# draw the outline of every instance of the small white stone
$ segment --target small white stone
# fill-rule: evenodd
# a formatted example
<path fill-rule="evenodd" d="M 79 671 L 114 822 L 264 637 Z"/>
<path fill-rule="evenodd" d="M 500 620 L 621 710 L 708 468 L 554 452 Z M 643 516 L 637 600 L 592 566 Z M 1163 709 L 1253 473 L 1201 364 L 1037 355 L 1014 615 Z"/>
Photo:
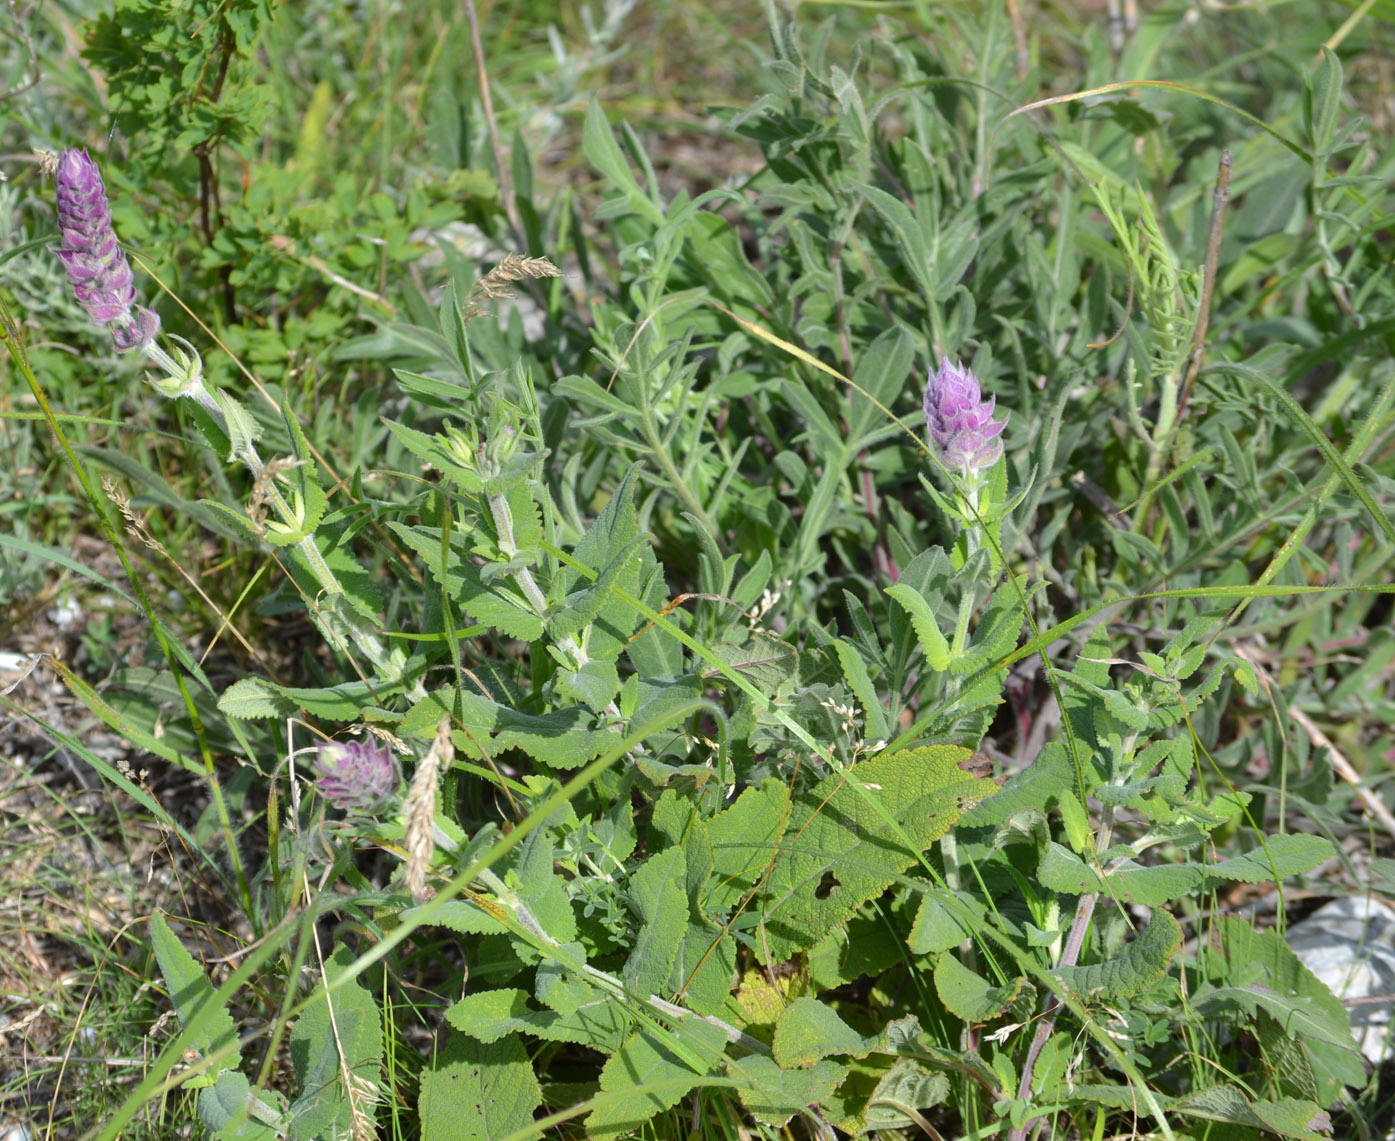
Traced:
<path fill-rule="evenodd" d="M 1392 1056 L 1391 1006 L 1386 1002 L 1349 1002 L 1395 992 L 1395 910 L 1377 899 L 1350 895 L 1332 901 L 1289 929 L 1286 941 L 1300 961 L 1346 1005 L 1357 1044 L 1367 1059 L 1377 1066 Z"/>

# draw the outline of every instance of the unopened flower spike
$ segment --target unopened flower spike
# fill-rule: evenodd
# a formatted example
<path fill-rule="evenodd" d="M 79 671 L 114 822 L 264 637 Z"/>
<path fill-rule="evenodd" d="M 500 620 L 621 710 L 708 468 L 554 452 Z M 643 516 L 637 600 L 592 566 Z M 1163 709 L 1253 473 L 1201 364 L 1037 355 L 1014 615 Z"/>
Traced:
<path fill-rule="evenodd" d="M 994 420 L 995 398 L 983 399 L 978 381 L 973 372 L 957 361 L 953 364 L 946 358 L 928 381 L 924 398 L 924 411 L 930 440 L 947 466 L 969 472 L 975 472 L 994 463 L 1002 453 L 1001 434 L 1008 419 Z"/>
<path fill-rule="evenodd" d="M 117 242 L 104 184 L 98 167 L 85 149 L 66 149 L 58 158 L 55 175 L 57 214 L 63 244 L 53 250 L 63 264 L 77 299 L 96 324 L 110 327 L 118 353 L 149 346 L 160 329 L 159 317 L 153 310 L 135 304 L 135 286 L 129 262 Z"/>

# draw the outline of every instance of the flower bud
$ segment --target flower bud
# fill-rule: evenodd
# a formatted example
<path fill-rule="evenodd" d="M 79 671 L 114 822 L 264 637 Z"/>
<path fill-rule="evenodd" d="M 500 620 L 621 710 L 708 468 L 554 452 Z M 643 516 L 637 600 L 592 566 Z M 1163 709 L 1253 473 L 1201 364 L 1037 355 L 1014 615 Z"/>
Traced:
<path fill-rule="evenodd" d="M 995 462 L 1002 453 L 1001 434 L 1008 420 L 993 420 L 995 398 L 982 399 L 978 378 L 960 362 L 952 364 L 944 358 L 938 371 L 929 377 L 924 398 L 924 409 L 930 440 L 948 466 L 974 472 Z"/>
<path fill-rule="evenodd" d="M 53 250 L 63 264 L 76 297 L 97 325 L 110 325 L 118 353 L 146 346 L 159 331 L 160 321 L 155 311 L 136 305 L 132 270 L 116 239 L 104 184 L 97 166 L 85 150 L 66 149 L 58 159 L 55 183 L 58 221 L 63 243 Z"/>

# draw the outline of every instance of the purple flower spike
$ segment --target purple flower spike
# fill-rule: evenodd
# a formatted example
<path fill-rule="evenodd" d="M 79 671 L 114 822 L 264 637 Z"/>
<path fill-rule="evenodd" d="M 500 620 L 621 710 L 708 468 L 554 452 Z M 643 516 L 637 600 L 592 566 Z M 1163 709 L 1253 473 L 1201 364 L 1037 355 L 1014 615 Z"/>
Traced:
<path fill-rule="evenodd" d="M 155 311 L 134 304 L 136 295 L 131 268 L 116 239 L 104 184 L 98 168 L 85 149 L 65 149 L 58 161 L 55 187 L 62 244 L 54 251 L 63 263 L 77 299 L 97 325 L 110 325 L 118 353 L 140 348 L 152 341 L 161 326 Z"/>
<path fill-rule="evenodd" d="M 401 783 L 398 768 L 388 747 L 373 740 L 330 742 L 319 746 L 315 762 L 318 789 L 335 807 L 348 811 L 367 811 L 382 805 Z"/>
<path fill-rule="evenodd" d="M 929 377 L 924 398 L 924 410 L 930 439 L 947 465 L 969 471 L 976 471 L 995 462 L 1002 453 L 1002 444 L 999 439 L 1008 419 L 994 421 L 995 398 L 982 399 L 979 382 L 972 371 L 958 362 L 953 365 L 945 358 L 937 372 Z"/>

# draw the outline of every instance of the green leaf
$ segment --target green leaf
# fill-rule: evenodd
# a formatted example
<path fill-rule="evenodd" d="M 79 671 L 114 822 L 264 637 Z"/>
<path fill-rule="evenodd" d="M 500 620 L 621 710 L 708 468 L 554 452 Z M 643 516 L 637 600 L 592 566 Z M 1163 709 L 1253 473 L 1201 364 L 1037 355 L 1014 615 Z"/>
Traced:
<path fill-rule="evenodd" d="M 949 643 L 939 628 L 935 615 L 928 601 L 909 585 L 903 582 L 885 588 L 885 593 L 899 603 L 908 613 L 930 668 L 937 673 L 949 669 L 950 660 Z"/>
<path fill-rule="evenodd" d="M 852 645 L 843 639 L 836 639 L 833 644 L 849 688 L 857 698 L 864 715 L 864 735 L 868 741 L 886 740 L 890 733 L 885 711 L 862 657 Z"/>
<path fill-rule="evenodd" d="M 421 1075 L 418 1105 L 422 1135 L 436 1141 L 494 1141 L 531 1126 L 534 1112 L 541 1104 L 541 1092 L 527 1054 L 517 1036 L 511 1035 L 489 1044 L 461 1035 L 454 1035 Z"/>
<path fill-rule="evenodd" d="M 503 922 L 473 902 L 456 900 L 438 907 L 431 919 L 432 923 L 463 934 L 505 934 L 509 929 Z M 405 922 L 416 909 L 410 909 L 401 916 Z"/>
<path fill-rule="evenodd" d="M 625 648 L 639 618 L 632 608 L 612 593 L 613 586 L 630 595 L 638 594 L 643 539 L 639 535 L 633 498 L 635 483 L 641 464 L 632 464 L 604 508 L 571 553 L 576 561 L 597 574 L 593 579 L 570 567 L 562 574 L 566 592 L 564 608 L 549 617 L 549 630 L 555 637 L 579 633 L 584 626 L 591 625 L 585 643 L 590 658 L 613 659 Z"/>
<path fill-rule="evenodd" d="M 576 938 L 576 919 L 563 882 L 554 865 L 555 844 L 550 835 L 544 829 L 537 829 L 528 835 L 520 846 L 516 864 L 508 873 L 509 884 L 517 888 L 519 901 L 525 905 L 545 933 L 558 943 L 567 944 Z"/>
<path fill-rule="evenodd" d="M 548 1041 L 572 1042 L 611 1054 L 621 1046 L 634 1021 L 628 1009 L 612 995 L 576 976 L 552 979 L 547 991 L 549 999 L 566 1010 L 540 1010 L 530 1005 L 525 991 L 510 988 L 476 991 L 447 1009 L 446 1020 L 464 1033 L 485 1042 L 494 1042 L 518 1031 Z"/>
<path fill-rule="evenodd" d="M 939 892 L 925 894 L 907 940 L 908 949 L 914 954 L 933 954 L 947 951 L 974 937 L 973 923 L 966 925 L 966 917 L 977 923 L 988 922 L 987 910 L 979 897 L 971 893 L 962 891 L 954 894 L 959 906 L 950 908 Z"/>
<path fill-rule="evenodd" d="M 459 484 L 468 491 L 478 493 L 483 490 L 484 482 L 477 472 L 463 464 L 444 438 L 428 434 L 388 419 L 386 426 L 403 446 L 426 464 Z"/>
<path fill-rule="evenodd" d="M 1099 963 L 1084 966 L 1060 967 L 1051 972 L 1073 993 L 1082 997 L 1110 999 L 1133 996 L 1147 989 L 1165 973 L 1172 956 L 1181 945 L 1181 931 L 1175 919 L 1166 911 L 1154 908 L 1149 926 L 1116 955 Z"/>
<path fill-rule="evenodd" d="M 398 537 L 419 555 L 433 576 L 460 605 L 472 620 L 498 630 L 506 636 L 523 641 L 536 641 L 542 637 L 543 619 L 531 609 L 522 595 L 496 582 L 486 583 L 479 568 L 471 562 L 461 536 L 452 536 L 451 548 L 443 555 L 440 531 L 422 527 L 412 527 L 394 521 L 388 524 Z"/>
<path fill-rule="evenodd" d="M 769 866 L 788 824 L 787 790 L 781 781 L 765 780 L 759 787 L 745 789 L 733 804 L 708 822 L 707 829 L 712 845 L 714 862 L 706 906 L 712 912 L 723 913 L 738 905 L 760 880 Z"/>
<path fill-rule="evenodd" d="M 236 1069 L 221 1072 L 216 1083 L 199 1091 L 198 1112 L 200 1120 L 213 1134 L 217 1141 L 277 1141 L 284 1133 L 284 1097 L 273 1091 L 262 1091 L 255 1097 L 248 1078 Z"/>
<path fill-rule="evenodd" d="M 1169 1108 L 1175 1112 L 1204 1120 L 1224 1122 L 1264 1131 L 1299 1141 L 1327 1141 L 1332 1127 L 1329 1116 L 1314 1102 L 1289 1099 L 1274 1101 L 1250 1101 L 1236 1086 L 1220 1085 L 1202 1090 L 1173 1102 Z"/>
<path fill-rule="evenodd" d="M 383 1046 L 381 1017 L 375 999 L 356 979 L 327 992 L 324 985 L 319 986 L 310 1004 L 297 1019 L 290 1035 L 290 1051 L 301 1093 L 291 1107 L 291 1137 L 309 1140 L 322 1134 L 336 1136 L 352 1131 L 353 1121 L 351 1098 L 344 1082 L 345 1070 L 354 1076 L 361 1110 L 372 1117 L 373 1092 L 379 1088 Z M 331 984 L 353 966 L 356 957 L 342 945 L 325 964 L 325 981 Z"/>
<path fill-rule="evenodd" d="M 1376 502 L 1345 458 L 1336 450 L 1326 435 L 1287 389 L 1262 370 L 1235 363 L 1217 363 L 1211 367 L 1213 371 L 1232 374 L 1261 385 L 1297 424 L 1349 491 L 1362 503 L 1372 520 L 1390 542 L 1395 543 L 1395 521 Z"/>
<path fill-rule="evenodd" d="M 151 942 L 154 953 L 182 1027 L 189 1035 L 189 1045 L 205 1058 L 225 1050 L 229 1050 L 219 1065 L 219 1070 L 236 1069 L 241 1059 L 236 1027 L 227 1009 L 216 1004 L 214 989 L 200 966 L 168 926 L 163 914 L 157 910 L 151 917 Z"/>
<path fill-rule="evenodd" d="M 1053 741 L 1046 744 L 1032 763 L 1025 769 L 1011 775 L 1004 784 L 998 794 L 982 802 L 965 813 L 960 823 L 965 827 L 1000 825 L 1016 813 L 1028 810 L 1043 810 L 1064 790 L 1072 788 L 1075 782 L 1075 770 L 1066 746 L 1063 742 Z"/>
<path fill-rule="evenodd" d="M 896 1061 L 878 1083 L 863 1113 L 863 1127 L 867 1130 L 894 1130 L 911 1128 L 916 1125 L 920 1112 L 945 1102 L 950 1094 L 949 1076 L 941 1072 L 928 1070 L 913 1058 L 903 1058 Z"/>
<path fill-rule="evenodd" d="M 587 160 L 605 179 L 607 188 L 619 192 L 618 197 L 607 201 L 607 205 L 616 202 L 624 203 L 627 212 L 640 214 L 656 225 L 662 225 L 665 220 L 663 212 L 645 194 L 631 170 L 597 99 L 593 97 L 588 104 L 583 131 L 583 150 Z M 611 215 L 620 213 L 611 206 Z"/>
<path fill-rule="evenodd" d="M 429 694 L 409 711 L 397 728 L 399 735 L 430 737 L 443 716 L 450 716 L 455 730 L 452 737 L 459 754 L 476 759 L 497 755 L 511 748 L 521 749 L 540 763 L 559 769 L 576 769 L 594 758 L 618 739 L 613 732 L 596 726 L 596 716 L 591 710 L 576 706 L 540 715 L 525 714 L 474 693 L 446 690 Z"/>
<path fill-rule="evenodd" d="M 1207 881 L 1221 880 L 1257 883 L 1283 878 L 1311 870 L 1333 856 L 1335 851 L 1331 842 L 1324 837 L 1298 833 L 1286 833 L 1267 837 L 1262 846 L 1249 853 L 1206 866 Z"/>
<path fill-rule="evenodd" d="M 1058 805 L 1068 840 L 1072 849 L 1078 854 L 1083 854 L 1094 847 L 1088 819 L 1084 808 L 1071 789 L 1062 789 L 1058 797 Z"/>
<path fill-rule="evenodd" d="M 895 422 L 889 423 L 885 409 L 894 404 L 899 393 L 906 385 L 914 355 L 914 343 L 908 332 L 898 325 L 886 330 L 869 345 L 854 369 L 851 379 L 857 387 L 848 389 L 847 438 L 856 446 L 866 446 L 863 436 L 876 424 L 896 430 Z"/>
<path fill-rule="evenodd" d="M 916 281 L 922 295 L 927 298 L 938 296 L 931 276 L 931 257 L 924 233 L 912 212 L 901 200 L 876 187 L 849 181 L 849 188 L 861 194 L 888 223 L 898 244 L 902 260 Z"/>
<path fill-rule="evenodd" d="M 695 261 L 701 266 L 706 281 L 726 295 L 729 302 L 740 298 L 757 311 L 766 310 L 774 304 L 774 296 L 766 278 L 752 267 L 743 250 L 740 235 L 732 225 L 718 214 L 705 211 L 695 211 L 688 216 L 685 229 Z"/>
<path fill-rule="evenodd" d="M 931 746 L 879 754 L 823 781 L 800 795 L 792 806 L 786 837 L 762 894 L 765 936 L 760 942 L 763 956 L 776 963 L 798 950 L 813 946 L 870 900 L 877 897 L 916 856 L 951 827 L 964 810 L 997 791 L 996 783 L 969 777 L 959 766 L 972 752 L 955 746 Z"/>
<path fill-rule="evenodd" d="M 660 1112 L 672 1106 L 720 1066 L 726 1038 L 722 1030 L 703 1022 L 682 1022 L 668 1036 L 650 1026 L 642 1026 L 604 1065 L 600 1078 L 602 1094 L 586 1121 L 587 1137 L 595 1141 L 605 1141 L 636 1130 Z"/>
<path fill-rule="evenodd" d="M 1332 855 L 1332 846 L 1325 838 L 1301 834 L 1280 834 L 1266 839 L 1267 857 L 1264 849 L 1214 863 L 1163 864 L 1144 867 L 1131 859 L 1114 864 L 1102 878 L 1092 866 L 1060 845 L 1051 843 L 1043 854 L 1038 870 L 1039 883 L 1051 890 L 1064 893 L 1101 892 L 1121 902 L 1156 906 L 1221 882 L 1258 882 L 1281 879 L 1316 867 Z"/>
<path fill-rule="evenodd" d="M 581 701 L 597 714 L 603 712 L 620 691 L 621 682 L 615 662 L 608 660 L 589 660 L 576 670 L 564 669 L 558 671 L 556 680 L 559 693 L 572 700 Z"/>
<path fill-rule="evenodd" d="M 809 951 L 807 959 L 815 991 L 824 991 L 853 982 L 864 975 L 874 979 L 890 967 L 905 962 L 904 944 L 898 932 L 880 917 L 860 914 L 852 917 L 845 926 L 835 929 Z"/>
<path fill-rule="evenodd" d="M 776 1026 L 773 1045 L 774 1058 L 783 1067 L 806 1066 L 833 1054 L 862 1059 L 872 1053 L 897 1054 L 918 1049 L 919 1023 L 912 1015 L 888 1023 L 880 1033 L 864 1037 L 852 1028 L 827 1004 L 808 996 L 802 996 L 789 1005 L 781 1014 Z"/>
<path fill-rule="evenodd" d="M 1193 997 L 1196 1010 L 1213 1016 L 1226 1010 L 1239 1010 L 1251 1018 L 1258 1009 L 1268 1012 L 1301 1046 L 1308 1056 L 1323 1104 L 1330 1104 L 1340 1095 L 1343 1084 L 1359 1088 L 1365 1083 L 1365 1068 L 1350 1027 L 1349 1016 L 1339 1000 L 1298 959 L 1277 932 L 1256 932 L 1247 921 L 1227 918 L 1218 931 L 1220 950 L 1208 952 L 1208 976 L 1229 984 L 1199 989 Z"/>
<path fill-rule="evenodd" d="M 366 708 L 376 706 L 391 683 L 353 680 L 336 686 L 317 689 L 284 687 L 260 678 L 243 677 L 228 688 L 219 699 L 218 708 L 229 716 L 249 720 L 288 716 L 302 710 L 311 715 L 328 720 L 346 722 L 358 720 Z"/>
<path fill-rule="evenodd" d="M 958 1018 L 973 1022 L 982 1022 L 997 1017 L 1020 995 L 1026 979 L 1019 977 L 1006 986 L 994 986 L 964 965 L 950 952 L 941 956 L 934 973 L 936 990 L 947 1009 Z"/>
<path fill-rule="evenodd" d="M 297 712 L 297 705 L 285 696 L 280 687 L 259 678 L 249 676 L 241 678 L 228 687 L 218 699 L 218 708 L 229 717 L 250 720 L 289 716 Z"/>
<path fill-rule="evenodd" d="M 729 933 L 691 921 L 687 926 L 676 956 L 667 989 L 674 997 L 682 993 L 681 1004 L 699 1014 L 716 1014 L 722 1009 L 732 989 L 736 957 L 736 942 Z"/>
<path fill-rule="evenodd" d="M 824 1059 L 807 1068 L 782 1068 L 772 1059 L 756 1055 L 727 1063 L 728 1076 L 739 1082 L 738 1095 L 743 1105 L 759 1121 L 777 1128 L 784 1126 L 794 1115 L 829 1098 L 847 1073 L 847 1066 Z"/>
<path fill-rule="evenodd" d="M 1328 155 L 1332 145 L 1337 117 L 1341 108 L 1343 74 L 1340 58 L 1324 44 L 1320 50 L 1320 56 L 1306 77 L 1308 125 L 1315 158 L 1321 161 Z"/>
<path fill-rule="evenodd" d="M 624 978 L 628 987 L 642 1000 L 654 994 L 664 997 L 678 952 L 686 933 L 689 916 L 685 855 L 681 847 L 672 847 L 646 860 L 631 877 L 627 898 L 641 918 L 641 925 L 624 968 Z"/>

